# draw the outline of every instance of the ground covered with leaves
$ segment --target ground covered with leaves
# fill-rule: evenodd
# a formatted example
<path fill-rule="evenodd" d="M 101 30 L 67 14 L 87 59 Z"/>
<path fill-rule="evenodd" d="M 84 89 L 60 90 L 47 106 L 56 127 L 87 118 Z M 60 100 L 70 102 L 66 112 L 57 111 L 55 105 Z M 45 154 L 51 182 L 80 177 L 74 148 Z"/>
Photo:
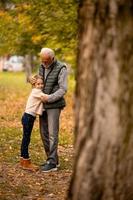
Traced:
<path fill-rule="evenodd" d="M 74 153 L 73 152 L 73 110 L 72 100 L 73 98 L 74 82 L 73 78 L 69 78 L 69 89 L 66 98 L 67 106 L 63 111 L 61 115 L 61 121 L 59 143 L 60 169 L 56 172 L 44 173 L 39 170 L 35 173 L 24 170 L 21 169 L 19 165 L 20 152 L 20 148 L 22 136 L 21 117 L 25 106 L 26 100 L 30 91 L 30 85 L 25 82 L 25 75 L 22 73 L 2 73 L 1 71 L 0 76 L 1 81 L 0 88 L 0 103 L 1 107 L 0 112 L 0 150 L 0 200 L 61 200 L 65 199 L 66 194 L 69 187 L 69 183 L 71 178 Z M 43 163 L 45 159 L 44 149 L 39 135 L 38 118 L 35 123 L 34 129 L 32 135 L 30 147 L 30 153 L 32 162 L 39 166 L 39 165 Z"/>

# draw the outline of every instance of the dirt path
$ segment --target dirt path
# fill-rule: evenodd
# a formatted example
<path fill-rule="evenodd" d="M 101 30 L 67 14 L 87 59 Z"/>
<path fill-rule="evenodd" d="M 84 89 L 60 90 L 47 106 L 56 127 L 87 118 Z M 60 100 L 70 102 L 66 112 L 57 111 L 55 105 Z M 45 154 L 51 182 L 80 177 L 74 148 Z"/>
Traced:
<path fill-rule="evenodd" d="M 0 166 L 0 200 L 64 200 L 67 192 L 72 172 L 73 149 L 74 148 L 70 147 L 69 148 L 62 150 L 63 154 L 63 156 L 66 156 L 66 160 L 65 167 L 61 166 L 59 170 L 55 172 L 44 173 L 40 171 L 35 172 L 35 173 L 24 170 L 21 169 L 18 164 L 13 165 L 13 164 L 3 162 Z"/>

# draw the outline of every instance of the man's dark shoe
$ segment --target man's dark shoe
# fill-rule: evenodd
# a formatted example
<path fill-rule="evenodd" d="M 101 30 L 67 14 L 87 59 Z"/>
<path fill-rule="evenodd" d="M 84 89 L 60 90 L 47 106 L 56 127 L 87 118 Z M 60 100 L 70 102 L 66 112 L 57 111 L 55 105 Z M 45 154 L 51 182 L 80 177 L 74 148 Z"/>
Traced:
<path fill-rule="evenodd" d="M 55 164 L 49 163 L 50 164 L 45 164 L 45 165 L 41 167 L 41 171 L 44 172 L 45 172 L 57 171 L 57 166 Z"/>
<path fill-rule="evenodd" d="M 49 161 L 45 161 L 44 163 L 40 164 L 40 166 L 41 168 L 47 164 L 49 164 Z M 60 163 L 57 163 L 56 166 L 58 168 L 60 168 Z"/>

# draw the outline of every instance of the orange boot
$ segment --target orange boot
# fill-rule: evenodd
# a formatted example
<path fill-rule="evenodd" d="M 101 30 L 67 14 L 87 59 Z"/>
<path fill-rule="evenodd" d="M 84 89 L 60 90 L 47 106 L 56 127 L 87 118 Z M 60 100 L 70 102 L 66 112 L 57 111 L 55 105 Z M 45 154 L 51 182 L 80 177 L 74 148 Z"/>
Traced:
<path fill-rule="evenodd" d="M 20 166 L 24 165 L 23 164 L 23 157 L 20 157 Z"/>
<path fill-rule="evenodd" d="M 36 165 L 32 164 L 30 159 L 28 159 L 20 158 L 20 166 L 24 169 L 34 172 L 38 170 L 38 167 Z"/>

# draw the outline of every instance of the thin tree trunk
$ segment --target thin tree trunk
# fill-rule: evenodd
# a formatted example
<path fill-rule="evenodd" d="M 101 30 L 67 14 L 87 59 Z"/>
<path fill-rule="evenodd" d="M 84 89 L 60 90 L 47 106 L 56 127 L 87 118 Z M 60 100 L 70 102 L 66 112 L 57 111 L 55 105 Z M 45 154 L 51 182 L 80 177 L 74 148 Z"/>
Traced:
<path fill-rule="evenodd" d="M 28 81 L 30 76 L 31 76 L 32 72 L 32 56 L 30 53 L 29 55 L 25 55 L 25 59 L 24 64 L 26 76 L 26 81 Z"/>
<path fill-rule="evenodd" d="M 72 200 L 133 200 L 133 177 L 132 173 L 133 169 L 133 87 L 133 6 L 133 0 L 85 0 L 80 1 L 79 12 L 79 28 L 80 26 L 79 39 L 78 70 L 77 75 L 76 98 L 76 107 L 75 112 L 76 126 L 75 131 L 76 135 L 75 148 L 76 153 L 74 169 L 67 199 Z"/>

